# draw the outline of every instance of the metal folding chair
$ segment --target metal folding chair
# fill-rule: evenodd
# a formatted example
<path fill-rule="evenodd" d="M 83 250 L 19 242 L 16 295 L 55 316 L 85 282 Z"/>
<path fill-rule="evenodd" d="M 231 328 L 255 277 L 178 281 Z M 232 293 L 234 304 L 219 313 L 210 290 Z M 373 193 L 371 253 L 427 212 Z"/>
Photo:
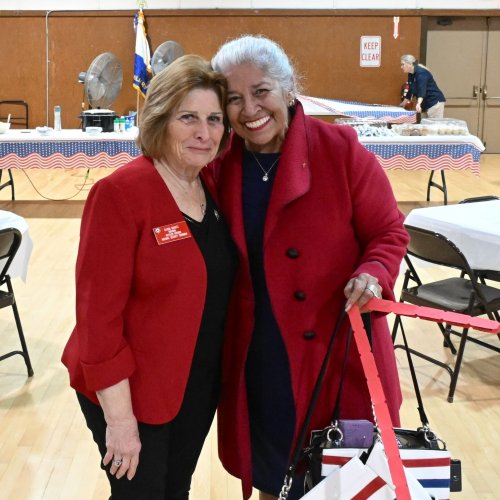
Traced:
<path fill-rule="evenodd" d="M 22 350 L 14 350 L 0 356 L 0 361 L 15 355 L 21 355 L 24 359 L 29 377 L 34 375 L 22 327 L 15 296 L 10 277 L 8 273 L 11 264 L 19 248 L 22 238 L 21 232 L 17 229 L 13 228 L 9 228 L 0 230 L 0 309 L 12 307 L 14 318 Z"/>
<path fill-rule="evenodd" d="M 405 258 L 408 268 L 405 274 L 400 301 L 423 306 L 475 316 L 486 315 L 491 319 L 500 321 L 500 289 L 480 282 L 477 275 L 470 267 L 465 257 L 458 247 L 446 237 L 436 232 L 406 225 L 410 240 Z M 454 330 L 451 325 L 438 323 L 444 338 L 444 346 L 449 348 L 457 358 L 452 366 L 425 353 L 409 348 L 410 352 L 447 370 L 451 378 L 447 400 L 452 403 L 467 341 L 471 342 L 500 353 L 500 348 L 469 335 L 469 328 L 464 328 L 460 331 Z M 441 266 L 458 269 L 462 272 L 462 276 L 424 283 L 418 274 L 412 261 L 413 257 Z M 399 328 L 403 328 L 401 317 L 397 315 L 393 326 L 392 337 L 394 343 Z M 459 336 L 460 342 L 457 350 L 452 342 L 451 335 Z M 405 345 L 395 345 L 395 348 L 405 349 Z"/>

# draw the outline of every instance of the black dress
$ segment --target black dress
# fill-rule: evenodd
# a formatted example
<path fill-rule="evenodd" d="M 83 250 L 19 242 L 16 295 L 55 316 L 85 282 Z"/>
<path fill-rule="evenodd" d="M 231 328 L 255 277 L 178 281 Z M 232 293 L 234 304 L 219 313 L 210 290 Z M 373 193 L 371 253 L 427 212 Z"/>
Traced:
<path fill-rule="evenodd" d="M 207 390 L 219 392 L 220 384 L 222 345 L 227 306 L 236 269 L 237 257 L 235 246 L 230 238 L 227 226 L 206 188 L 205 193 L 207 203 L 205 216 L 201 222 L 195 221 L 187 215 L 183 214 L 204 258 L 207 271 L 207 287 L 205 303 L 188 385 L 197 388 L 196 392 L 203 392 Z"/>
<path fill-rule="evenodd" d="M 243 161 L 243 210 L 246 239 L 255 298 L 255 324 L 246 364 L 246 380 L 249 408 L 253 485 L 261 491 L 278 496 L 286 473 L 295 425 L 295 408 L 291 386 L 291 378 L 288 357 L 282 337 L 274 315 L 265 279 L 263 255 L 263 238 L 266 213 L 278 165 L 272 168 L 268 175 L 268 181 L 263 180 L 264 173 L 251 152 L 245 150 Z M 280 154 L 276 153 L 263 154 L 254 153 L 266 173 Z M 289 500 L 303 496 L 303 485 L 298 477 L 293 483 Z"/>

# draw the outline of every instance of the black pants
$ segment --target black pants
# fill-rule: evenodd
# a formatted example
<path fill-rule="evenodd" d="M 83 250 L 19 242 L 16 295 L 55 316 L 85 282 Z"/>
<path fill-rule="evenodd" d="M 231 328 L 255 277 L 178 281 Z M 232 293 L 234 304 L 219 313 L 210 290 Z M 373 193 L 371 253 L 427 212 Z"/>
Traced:
<path fill-rule="evenodd" d="M 109 473 L 109 464 L 105 469 L 111 488 L 111 500 L 188 500 L 191 478 L 215 413 L 218 391 L 198 391 L 190 393 L 188 388 L 181 410 L 174 420 L 163 425 L 138 424 L 139 434 L 142 445 L 136 474 L 130 482 L 125 476 L 119 479 Z M 102 458 L 106 452 L 105 438 L 106 424 L 102 408 L 77 392 L 78 399 L 88 427 L 92 432 L 94 440 L 97 444 Z"/>

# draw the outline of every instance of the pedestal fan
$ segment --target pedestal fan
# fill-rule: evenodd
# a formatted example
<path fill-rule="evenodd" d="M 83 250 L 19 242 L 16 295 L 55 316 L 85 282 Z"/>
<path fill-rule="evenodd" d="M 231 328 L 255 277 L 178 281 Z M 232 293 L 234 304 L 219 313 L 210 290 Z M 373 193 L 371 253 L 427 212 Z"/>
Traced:
<path fill-rule="evenodd" d="M 165 68 L 172 62 L 179 57 L 184 56 L 184 51 L 182 47 L 177 42 L 171 41 L 167 41 L 160 44 L 155 51 L 151 59 L 151 67 L 153 76 L 155 75 Z"/>
<path fill-rule="evenodd" d="M 81 119 L 82 119 L 82 129 L 85 130 L 87 126 L 101 126 L 104 132 L 113 132 L 113 119 L 117 116 L 115 112 L 108 109 L 117 97 L 121 89 L 123 80 L 123 75 L 122 66 L 118 58 L 112 52 L 106 52 L 99 55 L 94 59 L 86 72 L 79 72 L 78 81 L 84 84 Z M 85 111 L 85 101 L 87 101 L 89 109 Z"/>

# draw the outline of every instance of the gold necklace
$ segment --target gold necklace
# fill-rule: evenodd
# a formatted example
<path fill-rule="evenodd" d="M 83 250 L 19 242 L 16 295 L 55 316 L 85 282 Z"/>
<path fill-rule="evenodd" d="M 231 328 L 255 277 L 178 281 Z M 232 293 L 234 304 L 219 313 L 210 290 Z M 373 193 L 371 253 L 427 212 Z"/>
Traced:
<path fill-rule="evenodd" d="M 174 183 L 183 193 L 185 198 L 189 200 L 192 199 L 186 187 L 182 185 L 177 176 L 168 166 L 161 161 L 155 159 L 155 164 L 159 165 L 164 171 L 168 173 L 170 178 L 172 179 Z M 204 192 L 202 185 L 201 180 L 199 176 L 196 177 L 197 182 L 198 192 L 198 200 L 196 201 L 199 205 L 202 217 L 204 217 L 206 212 L 206 206 Z"/>
<path fill-rule="evenodd" d="M 278 162 L 280 157 L 278 154 L 278 156 L 267 171 L 265 170 L 257 157 L 254 153 L 253 151 L 250 151 L 255 160 L 264 174 L 262 178 L 263 181 L 266 182 L 269 180 L 269 174 L 274 167 Z"/>

